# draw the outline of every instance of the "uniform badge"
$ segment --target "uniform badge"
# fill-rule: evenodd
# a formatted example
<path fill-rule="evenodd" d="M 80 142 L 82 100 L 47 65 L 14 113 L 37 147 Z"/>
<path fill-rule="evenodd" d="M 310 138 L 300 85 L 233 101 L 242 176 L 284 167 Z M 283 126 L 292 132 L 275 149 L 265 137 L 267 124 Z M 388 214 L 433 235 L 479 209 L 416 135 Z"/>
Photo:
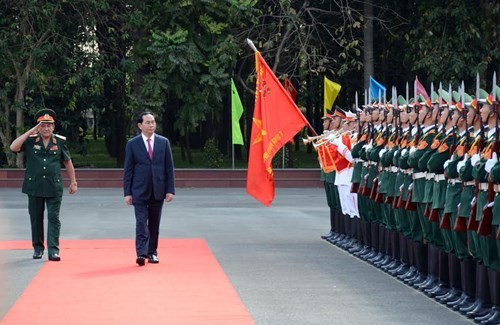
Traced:
<path fill-rule="evenodd" d="M 457 146 L 455 151 L 458 157 L 460 157 L 460 158 L 464 156 L 464 146 L 458 145 L 460 146 Z"/>
<path fill-rule="evenodd" d="M 473 146 L 468 152 L 469 157 L 471 157 L 476 154 L 478 149 L 477 150 L 477 146 Z"/>
<path fill-rule="evenodd" d="M 427 148 L 428 144 L 425 140 L 423 140 L 419 142 L 417 148 L 418 150 L 422 150 L 426 148 Z"/>
<path fill-rule="evenodd" d="M 441 153 L 442 153 L 448 150 L 449 150 L 449 148 L 447 144 L 445 143 L 443 143 L 440 147 L 439 145 L 438 152 Z"/>
<path fill-rule="evenodd" d="M 59 149 L 58 148 L 58 146 L 57 145 L 53 145 L 50 149 L 52 151 Z"/>
<path fill-rule="evenodd" d="M 431 146 L 431 150 L 432 148 L 433 150 L 438 148 L 440 144 L 440 141 L 436 139 L 434 140 L 433 141 L 433 142 Z"/>
<path fill-rule="evenodd" d="M 367 138 L 367 134 L 363 134 L 360 139 L 360 142 L 365 141 Z"/>
<path fill-rule="evenodd" d="M 36 150 L 40 150 L 41 148 L 41 146 L 37 144 L 36 144 L 32 147 Z"/>

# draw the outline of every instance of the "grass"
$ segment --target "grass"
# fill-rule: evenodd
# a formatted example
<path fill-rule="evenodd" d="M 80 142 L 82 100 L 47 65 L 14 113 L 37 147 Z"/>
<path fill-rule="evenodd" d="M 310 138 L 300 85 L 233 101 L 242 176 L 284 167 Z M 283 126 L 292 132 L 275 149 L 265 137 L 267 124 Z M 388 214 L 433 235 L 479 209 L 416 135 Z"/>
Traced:
<path fill-rule="evenodd" d="M 70 147 L 71 154 L 73 162 L 76 167 L 107 168 L 116 168 L 116 159 L 109 156 L 103 138 L 94 139 L 90 137 L 88 138 L 87 153 L 86 155 L 77 154 L 77 147 Z M 192 149 L 191 151 L 193 162 L 191 165 L 188 161 L 181 160 L 181 151 L 179 146 L 173 146 L 172 151 L 175 168 L 208 168 L 206 161 L 206 156 L 201 149 Z M 293 152 L 294 168 L 319 168 L 317 156 L 316 152 L 307 153 L 306 147 L 302 145 L 298 151 Z M 234 165 L 235 168 L 247 168 L 246 151 L 244 148 L 242 160 L 235 160 Z M 276 155 L 273 161 L 273 168 L 282 168 L 282 149 Z M 232 162 L 231 153 L 227 156 L 223 156 L 223 160 L 221 168 L 232 168 Z"/>

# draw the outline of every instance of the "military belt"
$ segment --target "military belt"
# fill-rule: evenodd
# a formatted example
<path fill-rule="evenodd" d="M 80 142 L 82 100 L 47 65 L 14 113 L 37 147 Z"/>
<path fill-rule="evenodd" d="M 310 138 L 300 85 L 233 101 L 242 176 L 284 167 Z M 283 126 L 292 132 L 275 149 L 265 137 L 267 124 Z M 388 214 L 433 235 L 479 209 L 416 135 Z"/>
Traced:
<path fill-rule="evenodd" d="M 475 185 L 475 181 L 466 181 L 468 182 L 463 182 L 463 185 L 466 186 L 470 186 Z"/>
<path fill-rule="evenodd" d="M 479 189 L 482 191 L 487 191 L 488 189 L 488 183 L 480 183 L 479 185 Z"/>
<path fill-rule="evenodd" d="M 413 168 L 409 168 L 405 170 L 403 170 L 403 174 L 404 173 L 408 175 L 413 174 Z"/>
<path fill-rule="evenodd" d="M 458 178 L 453 178 L 455 179 L 448 179 L 448 183 L 450 184 L 454 184 L 453 185 L 461 182 L 462 181 Z"/>
<path fill-rule="evenodd" d="M 494 186 L 494 190 L 497 194 L 498 193 L 500 192 L 500 184 L 495 184 Z"/>
<path fill-rule="evenodd" d="M 426 174 L 428 173 L 424 172 L 418 172 L 413 174 L 413 178 L 414 180 L 426 177 Z"/>
<path fill-rule="evenodd" d="M 395 173 L 397 173 L 399 170 L 400 169 L 396 166 L 390 166 L 392 167 L 388 167 L 390 168 L 390 172 Z"/>
<path fill-rule="evenodd" d="M 441 181 L 445 180 L 445 175 L 443 174 L 436 174 L 434 177 L 434 181 L 438 182 Z"/>

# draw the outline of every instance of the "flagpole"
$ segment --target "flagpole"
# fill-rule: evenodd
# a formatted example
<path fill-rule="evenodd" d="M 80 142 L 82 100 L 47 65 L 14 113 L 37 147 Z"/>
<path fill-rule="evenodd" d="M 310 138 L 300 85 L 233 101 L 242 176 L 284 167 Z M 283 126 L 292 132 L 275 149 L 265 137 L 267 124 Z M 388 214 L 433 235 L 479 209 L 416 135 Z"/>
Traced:
<path fill-rule="evenodd" d="M 308 120 L 304 118 L 307 124 L 307 126 L 310 132 L 311 132 L 313 136 L 317 136 L 318 135 L 314 129 L 310 124 Z M 255 51 L 253 52 L 258 52 L 258 51 L 253 42 L 248 38 L 246 40 L 248 45 Z M 302 114 L 302 113 L 295 104 L 295 108 Z"/>

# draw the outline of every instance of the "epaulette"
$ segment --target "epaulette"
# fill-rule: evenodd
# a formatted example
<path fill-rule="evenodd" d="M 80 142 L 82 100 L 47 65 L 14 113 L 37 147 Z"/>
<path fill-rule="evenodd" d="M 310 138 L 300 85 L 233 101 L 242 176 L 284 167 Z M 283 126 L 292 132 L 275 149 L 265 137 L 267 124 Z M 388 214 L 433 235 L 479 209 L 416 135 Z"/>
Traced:
<path fill-rule="evenodd" d="M 65 141 L 66 141 L 66 137 L 58 134 L 54 134 L 54 136 Z"/>

